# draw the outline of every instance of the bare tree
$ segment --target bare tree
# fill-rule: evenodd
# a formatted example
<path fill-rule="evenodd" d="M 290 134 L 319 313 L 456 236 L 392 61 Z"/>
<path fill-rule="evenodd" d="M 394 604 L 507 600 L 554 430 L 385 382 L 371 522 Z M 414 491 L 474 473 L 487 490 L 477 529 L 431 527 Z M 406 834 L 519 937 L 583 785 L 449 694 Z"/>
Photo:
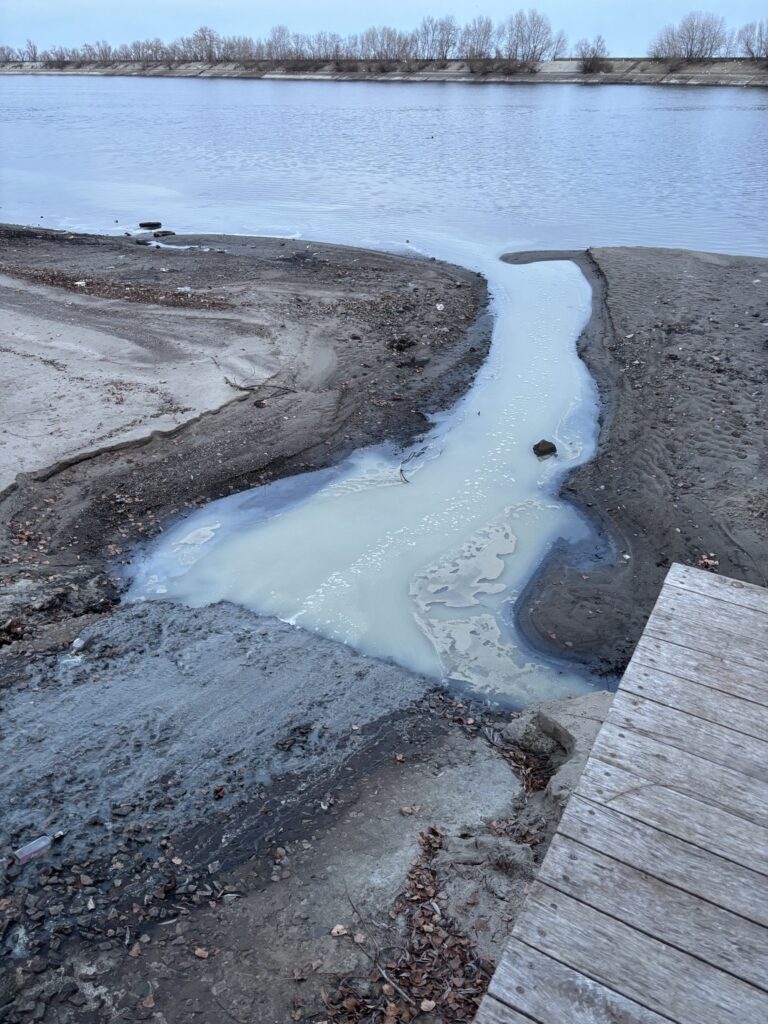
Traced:
<path fill-rule="evenodd" d="M 736 41 L 738 52 L 743 56 L 753 60 L 768 59 L 768 20 L 759 22 L 751 22 L 743 26 L 737 34 Z"/>
<path fill-rule="evenodd" d="M 726 55 L 732 47 L 732 35 L 728 30 L 724 19 L 720 16 L 698 12 L 692 12 L 683 17 L 678 25 L 666 25 L 652 41 L 648 53 L 650 57 L 662 59 L 668 58 L 692 61 Z"/>
<path fill-rule="evenodd" d="M 554 59 L 564 55 L 566 48 L 566 38 L 563 32 L 554 33 L 549 18 L 534 9 L 527 11 L 520 9 L 499 25 L 496 34 L 496 50 L 498 56 L 528 64 L 536 64 L 546 59 Z"/>
<path fill-rule="evenodd" d="M 581 39 L 574 45 L 574 54 L 579 59 L 581 71 L 586 74 L 605 72 L 612 70 L 612 66 L 608 59 L 608 47 L 602 35 L 598 34 L 593 40 Z"/>
<path fill-rule="evenodd" d="M 494 48 L 495 28 L 491 19 L 483 16 L 477 16 L 469 23 L 464 26 L 461 32 L 458 43 L 458 52 L 460 57 L 471 60 L 488 58 L 492 56 Z"/>
<path fill-rule="evenodd" d="M 288 59 L 290 57 L 291 43 L 291 35 L 287 27 L 283 25 L 279 25 L 272 28 L 265 42 L 265 55 L 267 59 L 279 61 Z"/>
<path fill-rule="evenodd" d="M 459 28 L 454 16 L 447 16 L 438 19 L 436 30 L 435 49 L 436 47 L 436 59 L 445 61 L 452 58 L 456 55 L 456 50 L 459 38 Z"/>

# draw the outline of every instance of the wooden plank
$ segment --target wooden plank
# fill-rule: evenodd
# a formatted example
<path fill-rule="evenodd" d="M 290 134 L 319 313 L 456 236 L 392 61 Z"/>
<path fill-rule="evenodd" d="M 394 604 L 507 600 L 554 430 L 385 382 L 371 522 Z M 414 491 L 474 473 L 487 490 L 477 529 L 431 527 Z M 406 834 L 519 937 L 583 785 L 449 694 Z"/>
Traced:
<path fill-rule="evenodd" d="M 768 743 L 663 705 L 639 695 L 627 692 L 620 688 L 616 694 L 608 714 L 606 721 L 616 727 L 649 736 L 659 741 L 729 768 L 768 783 Z"/>
<path fill-rule="evenodd" d="M 661 608 L 679 614 L 682 622 L 689 622 L 693 616 L 696 621 L 704 623 L 705 629 L 712 625 L 728 630 L 734 639 L 749 639 L 755 642 L 764 655 L 768 634 L 768 615 L 764 609 L 758 610 L 741 605 L 735 605 L 708 594 L 672 586 L 663 588 L 654 607 L 651 618 L 657 609 Z"/>
<path fill-rule="evenodd" d="M 612 809 L 631 819 L 717 855 L 734 865 L 740 865 L 762 875 L 768 875 L 768 830 L 718 807 L 639 777 L 634 773 L 593 758 L 588 761 L 572 802 L 580 796 L 600 806 Z"/>
<path fill-rule="evenodd" d="M 690 592 L 670 590 L 661 592 L 645 630 L 648 635 L 689 647 L 704 653 L 722 654 L 727 651 L 728 660 L 764 670 L 766 646 L 764 617 L 748 609 L 739 608 L 709 599 L 700 599 Z M 700 608 L 700 600 L 707 600 L 714 608 Z"/>
<path fill-rule="evenodd" d="M 756 986 L 768 991 L 768 933 L 763 927 L 591 848 L 561 834 L 554 837 L 537 877 L 539 881 L 657 939 Z"/>
<path fill-rule="evenodd" d="M 714 689 L 658 669 L 651 669 L 632 660 L 621 680 L 621 691 L 645 697 L 669 708 L 673 708 L 761 740 L 768 736 L 768 708 Z"/>
<path fill-rule="evenodd" d="M 474 1019 L 474 1024 L 530 1024 L 533 1019 L 514 1010 L 490 996 L 486 996 L 481 1003 L 478 1011 Z M 546 1024 L 546 1022 L 539 1021 L 534 1024 Z"/>
<path fill-rule="evenodd" d="M 768 591 L 760 586 L 721 576 L 677 563 L 669 569 L 664 585 L 692 591 L 720 600 L 752 609 L 768 616 Z"/>
<path fill-rule="evenodd" d="M 696 896 L 768 928 L 768 877 L 732 862 L 613 810 L 574 795 L 568 802 L 559 826 L 558 833 Z"/>
<path fill-rule="evenodd" d="M 760 781 L 712 761 L 704 759 L 636 732 L 617 727 L 607 720 L 599 733 L 593 747 L 592 756 L 623 769 L 640 778 L 712 804 L 764 827 L 768 827 L 768 791 Z"/>
<path fill-rule="evenodd" d="M 514 931 L 515 936 L 525 936 L 526 941 L 542 952 L 658 1013 L 679 1022 L 707 1022 L 713 1024 L 740 1024 L 768 1020 L 768 994 L 734 977 L 539 882 L 534 881 Z"/>
<path fill-rule="evenodd" d="M 630 664 L 664 671 L 714 689 L 768 707 L 768 681 L 765 665 L 756 668 L 740 664 L 726 658 L 723 651 L 703 653 L 672 641 L 656 638 L 644 632 L 639 641 Z"/>
<path fill-rule="evenodd" d="M 666 1024 L 668 1019 L 598 983 L 556 960 L 545 955 L 513 936 L 501 960 L 490 985 L 489 992 L 503 1003 L 509 1003 L 532 1019 L 550 1024 Z M 502 1022 L 507 1018 L 501 1016 L 495 1019 Z"/>

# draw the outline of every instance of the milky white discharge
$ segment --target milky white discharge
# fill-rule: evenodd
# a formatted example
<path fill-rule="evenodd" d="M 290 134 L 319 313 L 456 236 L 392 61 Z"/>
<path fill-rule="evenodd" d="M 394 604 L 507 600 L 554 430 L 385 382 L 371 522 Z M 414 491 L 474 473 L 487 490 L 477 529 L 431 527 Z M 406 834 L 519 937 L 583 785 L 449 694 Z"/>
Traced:
<path fill-rule="evenodd" d="M 591 688 L 582 677 L 530 658 L 520 649 L 510 614 L 512 602 L 556 537 L 585 538 L 588 528 L 555 495 L 562 471 L 592 455 L 595 405 L 594 391 L 574 347 L 590 309 L 590 289 L 576 265 L 562 261 L 513 266 L 496 261 L 488 268 L 497 312 L 491 356 L 467 398 L 408 453 L 379 448 L 358 452 L 336 470 L 297 477 L 215 502 L 186 519 L 150 550 L 136 571 L 128 599 L 163 598 L 197 606 L 228 600 L 280 618 L 424 673 L 461 680 L 478 690 L 499 692 L 522 703 Z M 540 463 L 530 448 L 541 436 L 556 440 L 559 456 Z"/>

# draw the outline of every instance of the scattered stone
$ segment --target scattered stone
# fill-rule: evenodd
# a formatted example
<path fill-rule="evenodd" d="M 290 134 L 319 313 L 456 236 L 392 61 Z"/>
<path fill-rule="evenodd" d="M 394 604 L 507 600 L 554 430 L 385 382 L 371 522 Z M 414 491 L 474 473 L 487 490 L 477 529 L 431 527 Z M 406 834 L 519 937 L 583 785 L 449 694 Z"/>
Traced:
<path fill-rule="evenodd" d="M 139 227 L 143 229 L 149 230 L 153 230 L 162 228 L 162 223 L 154 221 L 145 221 L 139 223 Z"/>
<path fill-rule="evenodd" d="M 551 441 L 543 439 L 533 445 L 533 453 L 539 458 L 545 458 L 555 455 L 557 451 L 556 445 Z"/>

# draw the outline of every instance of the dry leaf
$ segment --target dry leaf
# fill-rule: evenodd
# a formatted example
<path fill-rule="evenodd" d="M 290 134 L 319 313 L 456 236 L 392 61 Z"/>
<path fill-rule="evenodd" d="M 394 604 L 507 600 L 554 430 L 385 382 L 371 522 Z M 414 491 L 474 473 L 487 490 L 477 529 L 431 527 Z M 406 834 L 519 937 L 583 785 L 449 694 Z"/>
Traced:
<path fill-rule="evenodd" d="M 152 1009 L 155 1005 L 155 1001 L 152 995 L 149 995 L 143 999 L 141 1004 L 143 1008 Z"/>
<path fill-rule="evenodd" d="M 128 955 L 134 958 L 139 957 L 141 952 L 141 945 L 139 942 L 135 942 L 129 950 Z"/>
<path fill-rule="evenodd" d="M 400 753 L 395 753 L 394 758 L 395 762 L 400 764 L 404 763 L 406 759 L 404 754 Z"/>
<path fill-rule="evenodd" d="M 348 934 L 348 930 L 345 926 L 341 924 L 336 924 L 332 929 L 330 934 L 334 937 L 339 937 L 344 936 Z"/>
<path fill-rule="evenodd" d="M 366 940 L 366 936 L 360 932 L 354 934 L 353 940 L 355 944 L 364 944 Z"/>
<path fill-rule="evenodd" d="M 435 1009 L 436 1005 L 435 1001 L 428 999 L 423 999 L 420 1004 L 420 1009 L 425 1012 L 430 1012 Z"/>
<path fill-rule="evenodd" d="M 404 816 L 414 815 L 420 811 L 422 805 L 410 805 L 412 806 L 401 807 L 399 813 Z"/>
<path fill-rule="evenodd" d="M 196 947 L 194 951 L 195 957 L 202 959 L 207 959 L 209 956 L 209 952 L 207 949 L 200 947 Z"/>

